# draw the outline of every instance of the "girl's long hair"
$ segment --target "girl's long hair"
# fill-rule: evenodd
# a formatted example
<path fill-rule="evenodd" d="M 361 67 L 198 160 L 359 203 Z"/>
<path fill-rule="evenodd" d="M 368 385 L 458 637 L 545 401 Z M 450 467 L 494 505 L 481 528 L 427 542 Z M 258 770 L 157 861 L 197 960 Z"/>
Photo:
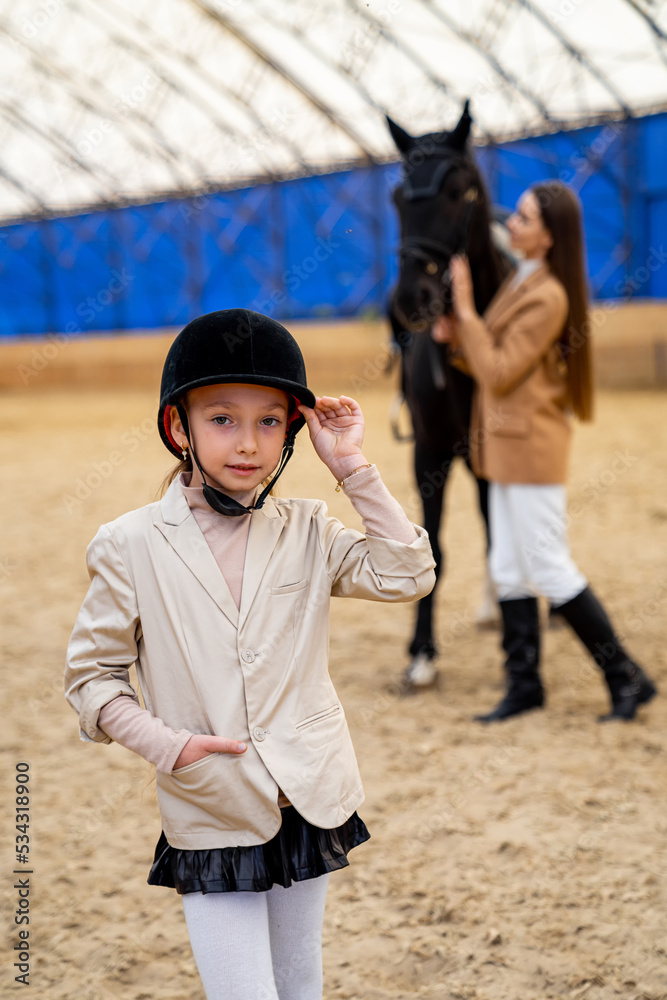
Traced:
<path fill-rule="evenodd" d="M 157 497 L 158 499 L 162 498 L 173 481 L 178 477 L 181 472 L 192 472 L 193 466 L 189 451 L 188 452 L 188 458 L 180 460 L 172 467 L 162 481 L 158 488 Z"/>
<path fill-rule="evenodd" d="M 561 352 L 567 366 L 567 381 L 569 400 L 575 414 L 582 421 L 592 420 L 593 410 L 593 390 L 592 357 L 588 316 L 588 299 L 585 276 L 581 205 L 576 194 L 561 181 L 552 181 L 535 185 L 531 189 L 539 205 L 543 223 L 554 240 L 546 256 L 552 272 L 564 286 L 569 302 L 568 313 L 560 339 Z"/>

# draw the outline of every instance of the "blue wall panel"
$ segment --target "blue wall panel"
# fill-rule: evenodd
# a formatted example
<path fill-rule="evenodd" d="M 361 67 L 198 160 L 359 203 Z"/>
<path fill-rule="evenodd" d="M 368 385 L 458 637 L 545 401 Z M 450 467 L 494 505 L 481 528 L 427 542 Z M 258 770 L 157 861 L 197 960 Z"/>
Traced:
<path fill-rule="evenodd" d="M 202 312 L 242 305 L 285 318 L 347 316 L 384 311 L 396 274 L 397 225 L 390 193 L 401 176 L 398 164 L 357 169 L 182 199 L 0 227 L 0 336 L 12 336 L 60 331 L 81 335 L 93 330 L 145 329 L 181 325 Z M 511 208 L 528 185 L 556 177 L 570 183 L 583 200 L 590 283 L 596 297 L 667 297 L 667 269 L 663 246 L 667 229 L 667 114 L 575 130 L 478 149 L 478 158 L 495 203 Z"/>

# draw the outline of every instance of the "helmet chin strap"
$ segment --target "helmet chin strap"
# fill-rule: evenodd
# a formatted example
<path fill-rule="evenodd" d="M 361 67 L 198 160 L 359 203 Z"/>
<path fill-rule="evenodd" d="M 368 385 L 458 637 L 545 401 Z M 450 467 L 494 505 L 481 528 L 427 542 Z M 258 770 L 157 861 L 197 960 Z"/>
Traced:
<path fill-rule="evenodd" d="M 195 451 L 185 407 L 179 404 L 176 408 L 189 444 L 192 457 L 202 478 L 203 495 L 210 507 L 217 512 L 226 516 L 240 516 L 261 508 L 274 485 L 283 471 L 293 452 L 295 433 L 288 430 L 283 448 L 280 463 L 274 476 L 256 500 L 255 504 L 247 507 L 221 491 L 209 485 L 206 481 L 204 472 Z"/>

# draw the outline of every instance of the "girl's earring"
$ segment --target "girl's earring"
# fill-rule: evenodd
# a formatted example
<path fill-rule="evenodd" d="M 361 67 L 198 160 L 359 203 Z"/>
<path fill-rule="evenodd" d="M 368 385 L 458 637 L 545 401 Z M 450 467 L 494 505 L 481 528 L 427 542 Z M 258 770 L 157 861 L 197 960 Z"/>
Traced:
<path fill-rule="evenodd" d="M 188 456 L 187 449 L 184 443 L 182 442 L 181 441 L 181 445 L 182 457 L 183 461 L 186 461 Z"/>

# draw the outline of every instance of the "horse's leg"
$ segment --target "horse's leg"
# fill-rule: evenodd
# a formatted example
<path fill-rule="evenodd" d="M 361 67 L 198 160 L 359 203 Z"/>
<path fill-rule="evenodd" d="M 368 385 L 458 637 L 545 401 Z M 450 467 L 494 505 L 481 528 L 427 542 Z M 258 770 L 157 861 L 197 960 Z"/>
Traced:
<path fill-rule="evenodd" d="M 490 549 L 489 507 L 489 484 L 487 480 L 475 477 L 478 495 L 478 502 L 485 529 L 486 548 L 487 556 Z"/>
<path fill-rule="evenodd" d="M 414 636 L 408 648 L 412 660 L 405 674 L 407 683 L 414 688 L 430 686 L 436 681 L 437 673 L 434 663 L 437 652 L 433 631 L 433 620 L 434 598 L 443 566 L 443 553 L 440 546 L 439 533 L 444 504 L 445 488 L 453 459 L 453 455 L 446 455 L 439 463 L 427 448 L 416 442 L 414 454 L 414 469 L 423 509 L 423 524 L 429 536 L 435 562 L 436 583 L 432 592 L 418 602 Z"/>
<path fill-rule="evenodd" d="M 487 561 L 485 569 L 485 577 L 480 601 L 475 614 L 475 621 L 478 629 L 494 629 L 500 627 L 501 618 L 494 586 L 489 573 Z M 483 520 L 485 531 L 487 560 L 490 547 L 489 509 L 488 499 L 489 489 L 488 481 L 475 477 L 477 489 L 479 509 Z M 472 474 L 472 470 L 468 460 L 466 463 Z"/>

